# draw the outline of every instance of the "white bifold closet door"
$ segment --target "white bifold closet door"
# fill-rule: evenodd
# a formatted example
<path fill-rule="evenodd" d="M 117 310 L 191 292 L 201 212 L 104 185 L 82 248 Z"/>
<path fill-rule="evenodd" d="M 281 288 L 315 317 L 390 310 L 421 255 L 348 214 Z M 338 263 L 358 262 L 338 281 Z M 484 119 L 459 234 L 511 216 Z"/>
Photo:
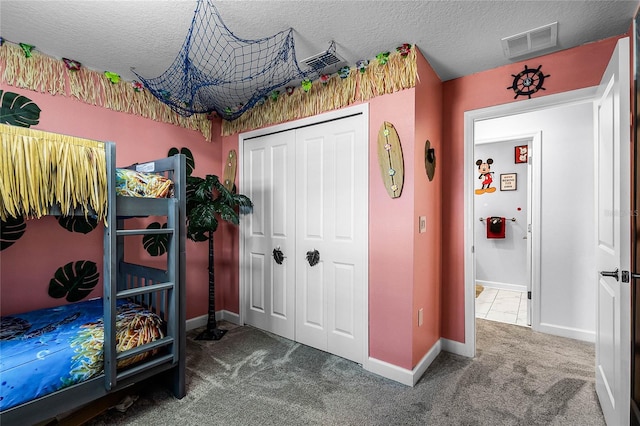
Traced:
<path fill-rule="evenodd" d="M 361 114 L 350 117 L 279 133 L 244 140 L 243 166 L 244 172 L 243 191 L 254 201 L 254 213 L 244 218 L 249 221 L 245 238 L 244 262 L 247 269 L 245 284 L 245 323 L 357 362 L 363 362 L 366 327 L 367 279 L 368 149 Z M 284 260 L 278 265 L 273 256 L 274 249 L 283 252 Z M 319 261 L 312 265 L 308 259 L 308 253 L 316 253 Z"/>
<path fill-rule="evenodd" d="M 293 340 L 295 323 L 295 295 L 294 291 L 295 275 L 295 149 L 295 132 L 288 131 L 245 140 L 243 151 L 243 191 L 253 202 L 253 213 L 242 218 L 246 226 L 243 262 L 246 266 L 244 319 L 246 323 Z M 273 250 L 279 250 L 285 256 L 281 264 L 276 263 L 273 256 Z"/>

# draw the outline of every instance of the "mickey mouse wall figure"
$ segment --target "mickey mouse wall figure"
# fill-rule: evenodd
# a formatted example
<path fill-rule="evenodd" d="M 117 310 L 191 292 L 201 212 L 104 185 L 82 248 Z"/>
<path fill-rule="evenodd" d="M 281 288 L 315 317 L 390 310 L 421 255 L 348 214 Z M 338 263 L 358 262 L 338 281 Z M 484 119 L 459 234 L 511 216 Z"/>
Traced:
<path fill-rule="evenodd" d="M 478 167 L 479 177 L 477 178 L 482 180 L 482 188 L 475 190 L 475 194 L 480 195 L 486 193 L 490 193 L 495 192 L 496 188 L 491 186 L 492 181 L 493 183 L 493 178 L 492 174 L 495 173 L 490 171 L 491 165 L 493 161 L 490 157 L 484 162 L 480 159 L 475 162 Z"/>

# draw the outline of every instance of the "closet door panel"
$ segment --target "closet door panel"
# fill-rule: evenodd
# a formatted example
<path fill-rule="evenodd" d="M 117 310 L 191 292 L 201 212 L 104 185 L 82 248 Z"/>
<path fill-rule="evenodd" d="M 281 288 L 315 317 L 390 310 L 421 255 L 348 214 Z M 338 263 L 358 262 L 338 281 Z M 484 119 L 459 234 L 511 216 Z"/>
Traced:
<path fill-rule="evenodd" d="M 290 339 L 294 338 L 295 295 L 294 291 L 295 265 L 295 215 L 294 192 L 295 185 L 293 144 L 294 132 L 292 131 L 245 140 L 244 145 L 244 193 L 251 198 L 254 204 L 254 212 L 242 219 L 248 221 L 249 234 L 245 236 L 245 259 L 252 259 L 246 267 L 250 269 L 247 274 L 251 282 L 245 285 L 245 322 L 249 324 Z M 284 259 L 278 264 L 274 255 L 274 250 L 282 253 Z"/>
<path fill-rule="evenodd" d="M 368 209 L 366 193 L 368 189 L 367 168 L 368 154 L 365 138 L 357 125 L 357 117 L 340 121 L 340 126 L 331 126 L 331 134 L 333 141 L 333 159 L 335 178 L 332 182 L 333 186 L 326 196 L 330 201 L 335 219 L 331 221 L 331 227 L 327 226 L 327 234 L 331 236 L 331 250 L 333 258 L 331 279 L 327 285 L 329 302 L 327 306 L 328 313 L 327 350 L 339 356 L 362 363 L 363 354 L 364 324 L 364 306 L 367 292 L 364 271 L 367 265 L 366 252 L 367 231 L 366 220 Z"/>
<path fill-rule="evenodd" d="M 264 293 L 265 284 L 264 280 L 265 272 L 265 268 L 264 255 L 257 253 L 251 253 L 249 259 L 249 268 L 251 272 L 250 276 L 249 291 L 249 309 L 252 311 L 259 312 L 260 314 L 264 314 L 266 309 Z"/>
<path fill-rule="evenodd" d="M 324 139 L 320 137 L 316 137 L 298 142 L 298 148 L 302 153 L 301 168 L 298 174 L 298 182 L 302 185 L 302 190 L 298 192 L 297 202 L 302 206 L 303 210 L 301 215 L 297 219 L 301 221 L 298 231 L 303 239 L 311 241 L 322 241 L 324 233 L 323 231 L 324 219 L 324 199 L 323 195 L 327 177 L 323 166 L 325 162 L 323 157 L 325 149 Z"/>
<path fill-rule="evenodd" d="M 356 319 L 354 316 L 354 312 L 352 308 L 356 297 L 355 293 L 356 289 L 355 280 L 354 265 L 336 263 L 333 265 L 335 281 L 334 290 L 328 305 L 329 317 L 333 319 L 333 326 L 332 333 L 338 333 L 350 338 L 354 337 Z"/>
<path fill-rule="evenodd" d="M 325 226 L 328 209 L 324 196 L 327 187 L 331 187 L 329 182 L 330 176 L 326 169 L 330 162 L 325 161 L 328 147 L 324 136 L 316 132 L 307 133 L 308 137 L 300 137 L 301 130 L 296 133 L 297 160 L 296 225 L 296 249 L 297 253 L 296 282 L 296 341 L 323 350 L 327 350 L 326 327 L 326 260 L 329 254 L 325 239 Z M 316 265 L 308 260 L 309 253 L 318 252 L 319 260 Z"/>
<path fill-rule="evenodd" d="M 293 195 L 290 191 L 291 185 L 289 181 L 294 181 L 293 170 L 293 158 L 289 158 L 289 153 L 293 146 L 289 144 L 289 139 L 285 138 L 271 147 L 270 158 L 271 163 L 269 179 L 272 183 L 271 190 L 270 216 L 271 222 L 271 239 L 272 251 L 279 248 L 285 256 L 293 252 L 294 234 L 294 227 L 292 223 L 295 219 L 293 206 L 294 202 Z M 285 257 L 281 266 L 272 259 L 272 275 L 270 280 L 271 290 L 271 315 L 278 317 L 287 324 L 288 333 L 292 333 L 295 307 L 293 282 L 294 278 L 292 270 L 295 266 L 293 262 Z"/>
<path fill-rule="evenodd" d="M 356 184 L 354 163 L 356 162 L 355 153 L 356 144 L 355 135 L 352 131 L 336 135 L 335 151 L 333 160 L 335 165 L 335 171 L 337 174 L 332 191 L 335 208 L 333 212 L 334 219 L 333 240 L 339 242 L 353 243 L 355 236 L 355 230 L 354 223 L 356 220 L 356 209 L 355 202 L 358 200 Z"/>
<path fill-rule="evenodd" d="M 366 194 L 368 187 L 367 173 L 368 155 L 365 136 L 358 125 L 360 117 L 352 117 L 297 130 L 296 138 L 298 171 L 297 212 L 297 251 L 302 255 L 317 250 L 322 261 L 313 267 L 306 263 L 297 268 L 297 285 L 303 287 L 303 294 L 312 295 L 322 293 L 322 297 L 298 302 L 297 307 L 306 302 L 304 317 L 297 316 L 296 327 L 296 337 L 298 341 L 358 362 L 362 362 L 364 332 L 362 307 L 366 298 L 366 287 L 362 270 L 366 267 L 366 217 L 368 210 Z M 311 324 L 308 314 L 322 310 L 324 321 L 320 324 Z M 322 283 L 308 279 L 314 268 L 323 272 L 312 275 Z"/>

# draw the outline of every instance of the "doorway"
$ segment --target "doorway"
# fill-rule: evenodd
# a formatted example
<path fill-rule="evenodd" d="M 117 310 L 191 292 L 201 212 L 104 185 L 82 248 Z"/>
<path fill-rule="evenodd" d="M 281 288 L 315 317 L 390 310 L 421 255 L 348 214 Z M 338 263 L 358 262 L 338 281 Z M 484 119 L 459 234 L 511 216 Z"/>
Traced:
<path fill-rule="evenodd" d="M 529 318 L 533 330 L 588 341 L 595 341 L 595 321 L 593 313 L 595 302 L 595 290 L 586 284 L 592 281 L 587 274 L 593 262 L 593 254 L 584 252 L 591 246 L 593 235 L 593 105 L 595 88 L 588 88 L 464 113 L 465 115 L 465 343 L 465 354 L 475 355 L 475 300 L 476 264 L 475 237 L 477 228 L 481 225 L 475 211 L 476 193 L 478 177 L 474 140 L 507 140 L 515 135 L 539 135 L 541 156 L 536 157 L 534 148 L 530 159 L 532 166 L 541 170 L 533 174 L 541 180 L 539 185 L 532 185 L 532 205 L 539 206 L 539 212 L 526 222 L 532 226 L 527 230 L 531 238 L 531 282 L 532 300 Z"/>
<path fill-rule="evenodd" d="M 531 250 L 532 238 L 530 234 L 532 214 L 534 210 L 531 201 L 533 168 L 529 160 L 533 154 L 534 137 L 538 146 L 540 138 L 538 134 L 529 136 L 516 136 L 498 140 L 475 140 L 474 156 L 478 175 L 474 200 L 474 208 L 476 223 L 474 235 L 476 299 L 475 304 L 475 317 L 522 326 L 530 326 L 530 306 L 532 261 Z"/>

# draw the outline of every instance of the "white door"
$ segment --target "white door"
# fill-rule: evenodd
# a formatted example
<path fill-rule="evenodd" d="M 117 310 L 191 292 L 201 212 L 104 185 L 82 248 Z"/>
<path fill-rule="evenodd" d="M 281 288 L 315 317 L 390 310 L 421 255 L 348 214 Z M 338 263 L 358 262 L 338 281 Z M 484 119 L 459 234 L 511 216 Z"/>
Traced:
<path fill-rule="evenodd" d="M 284 131 L 280 129 L 269 135 L 244 138 L 242 142 L 242 190 L 254 203 L 253 213 L 242 219 L 243 259 L 242 263 L 243 319 L 245 323 L 357 362 L 364 362 L 366 331 L 368 243 L 368 166 L 367 121 L 363 113 L 352 116 Z M 318 251 L 319 261 L 312 267 L 307 260 L 307 252 Z M 274 250 L 282 253 L 280 264 L 274 256 Z"/>
<path fill-rule="evenodd" d="M 253 212 L 242 219 L 246 225 L 244 255 L 247 274 L 245 280 L 245 323 L 255 326 L 290 339 L 294 340 L 295 296 L 294 288 L 295 270 L 295 131 L 290 131 L 244 140 L 243 153 L 244 170 L 243 191 L 254 203 Z M 274 250 L 282 255 L 281 259 L 274 255 Z"/>
<path fill-rule="evenodd" d="M 364 316 L 367 300 L 367 287 L 366 275 L 368 191 L 368 150 L 361 116 L 355 116 L 297 130 L 296 139 L 297 174 L 296 207 L 296 337 L 297 341 L 357 362 L 362 362 L 365 327 Z M 308 261 L 307 254 L 316 252 L 319 259 L 317 264 Z"/>
<path fill-rule="evenodd" d="M 623 278 L 621 271 L 628 271 L 630 263 L 630 140 L 629 42 L 627 37 L 619 41 L 601 82 L 596 98 L 594 111 L 595 115 L 596 211 L 596 250 L 597 286 L 596 365 L 596 390 L 607 424 L 612 425 L 629 425 L 630 395 L 630 290 L 628 279 Z"/>
<path fill-rule="evenodd" d="M 526 273 L 527 279 L 526 283 L 527 287 L 526 310 L 526 325 L 532 326 L 532 304 L 533 282 L 533 244 L 534 236 L 532 232 L 534 213 L 534 206 L 538 207 L 534 202 L 534 175 L 535 170 L 532 164 L 533 158 L 541 155 L 536 151 L 533 139 L 529 141 L 527 151 L 527 221 L 525 233 L 526 245 Z"/>

